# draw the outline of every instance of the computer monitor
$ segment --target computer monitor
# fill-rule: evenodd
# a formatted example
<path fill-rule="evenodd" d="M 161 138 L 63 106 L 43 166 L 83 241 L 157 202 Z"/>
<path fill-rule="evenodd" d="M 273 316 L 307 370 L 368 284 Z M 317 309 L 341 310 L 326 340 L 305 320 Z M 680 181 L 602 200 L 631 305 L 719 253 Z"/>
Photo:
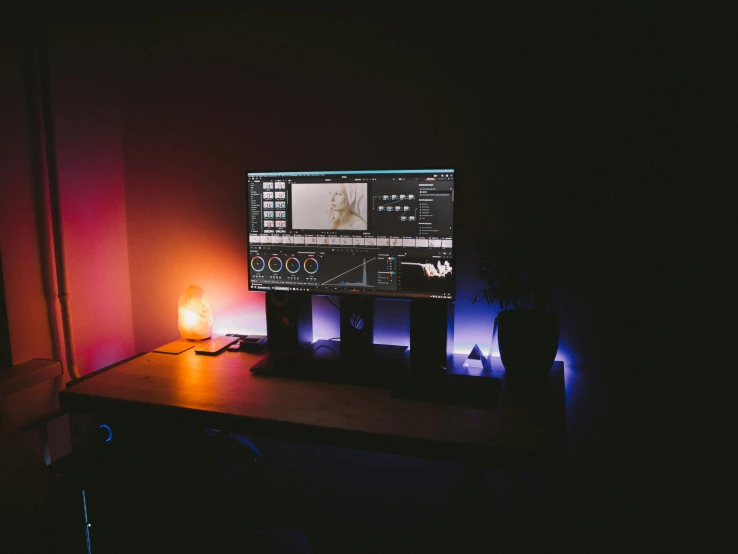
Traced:
<path fill-rule="evenodd" d="M 454 169 L 406 169 L 402 170 L 352 170 L 247 172 L 248 268 L 249 291 L 298 291 L 329 295 L 356 295 L 406 299 L 439 299 L 449 301 L 455 300 L 454 223 Z"/>

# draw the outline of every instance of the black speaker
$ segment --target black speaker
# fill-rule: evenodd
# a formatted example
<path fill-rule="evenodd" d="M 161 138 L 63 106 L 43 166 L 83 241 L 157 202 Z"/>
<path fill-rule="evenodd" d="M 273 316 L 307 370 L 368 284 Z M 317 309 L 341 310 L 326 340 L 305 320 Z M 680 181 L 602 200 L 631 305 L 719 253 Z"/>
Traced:
<path fill-rule="evenodd" d="M 291 354 L 298 353 L 302 347 L 310 345 L 313 337 L 312 322 L 312 297 L 309 293 L 272 291 L 266 293 L 266 305 L 267 343 L 270 353 Z"/>
<path fill-rule="evenodd" d="M 342 360 L 350 361 L 354 363 L 364 363 L 369 362 L 373 359 L 374 321 L 374 298 L 351 296 L 343 296 L 340 303 L 340 351 Z"/>
<path fill-rule="evenodd" d="M 410 352 L 411 368 L 414 373 L 432 375 L 445 369 L 448 357 L 453 354 L 453 341 L 454 303 L 432 299 L 413 299 L 410 306 Z"/>

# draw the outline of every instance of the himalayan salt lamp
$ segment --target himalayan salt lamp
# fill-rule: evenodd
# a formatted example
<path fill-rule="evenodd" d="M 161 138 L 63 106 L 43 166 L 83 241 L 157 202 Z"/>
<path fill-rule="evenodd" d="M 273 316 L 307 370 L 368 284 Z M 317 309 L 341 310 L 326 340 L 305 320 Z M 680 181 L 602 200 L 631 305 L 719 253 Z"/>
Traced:
<path fill-rule="evenodd" d="M 178 305 L 178 328 L 183 338 L 193 340 L 201 340 L 209 338 L 212 334 L 213 320 L 212 312 L 209 302 L 205 296 L 202 287 L 195 285 L 190 285 L 180 297 Z"/>

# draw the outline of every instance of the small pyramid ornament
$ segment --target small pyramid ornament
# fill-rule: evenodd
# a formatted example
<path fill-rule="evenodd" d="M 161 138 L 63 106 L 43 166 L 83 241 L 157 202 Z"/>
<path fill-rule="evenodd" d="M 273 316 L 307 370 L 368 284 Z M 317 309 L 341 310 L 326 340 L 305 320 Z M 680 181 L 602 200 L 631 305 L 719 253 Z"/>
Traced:
<path fill-rule="evenodd" d="M 475 344 L 463 365 L 463 367 L 468 368 L 482 369 L 483 367 L 484 356 L 479 347 Z"/>

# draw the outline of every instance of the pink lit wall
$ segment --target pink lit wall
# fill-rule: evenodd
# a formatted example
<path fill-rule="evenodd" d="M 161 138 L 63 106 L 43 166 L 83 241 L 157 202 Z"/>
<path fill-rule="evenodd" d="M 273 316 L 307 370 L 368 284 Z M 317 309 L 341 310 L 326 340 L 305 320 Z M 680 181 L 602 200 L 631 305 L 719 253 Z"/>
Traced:
<path fill-rule="evenodd" d="M 52 24 L 50 32 L 50 68 L 54 115 L 54 127 L 58 161 L 58 174 L 71 303 L 72 324 L 78 366 L 81 374 L 98 369 L 134 354 L 130 297 L 124 174 L 117 64 L 117 45 L 112 27 L 100 22 L 95 26 L 78 23 L 64 22 Z"/>
<path fill-rule="evenodd" d="M 71 299 L 72 328 L 74 332 L 77 366 L 83 375 L 134 354 L 127 249 L 121 130 L 114 39 L 108 26 L 70 25 L 70 21 L 52 17 L 49 37 L 51 87 L 62 216 Z M 15 365 L 33 358 L 54 359 L 46 295 L 58 311 L 54 279 L 48 291 L 44 291 L 43 269 L 45 261 L 41 246 L 44 214 L 38 211 L 39 195 L 33 176 L 43 177 L 31 139 L 35 124 L 27 94 L 28 61 L 24 57 L 24 28 L 18 14 L 9 14 L 0 21 L 0 121 L 0 237 L 13 361 Z M 21 425 L 58 407 L 58 391 L 69 378 L 68 370 L 62 377 L 27 388 L 4 398 L 14 422 Z M 62 417 L 49 424 L 49 447 L 52 459 L 65 455 L 70 449 L 67 418 Z M 39 446 L 33 430 L 26 435 L 33 447 Z"/>
<path fill-rule="evenodd" d="M 196 83 L 181 83 L 179 76 L 164 63 L 151 69 L 155 75 L 128 74 L 125 82 L 124 129 L 129 260 L 131 271 L 131 300 L 136 350 L 148 350 L 177 338 L 177 301 L 189 284 L 198 284 L 204 288 L 213 308 L 217 326 L 256 334 L 265 330 L 263 296 L 248 293 L 244 278 L 246 273 L 244 164 L 242 156 L 233 151 L 232 136 L 209 125 L 209 113 L 200 110 L 195 99 L 178 97 L 178 86 L 190 91 Z"/>

